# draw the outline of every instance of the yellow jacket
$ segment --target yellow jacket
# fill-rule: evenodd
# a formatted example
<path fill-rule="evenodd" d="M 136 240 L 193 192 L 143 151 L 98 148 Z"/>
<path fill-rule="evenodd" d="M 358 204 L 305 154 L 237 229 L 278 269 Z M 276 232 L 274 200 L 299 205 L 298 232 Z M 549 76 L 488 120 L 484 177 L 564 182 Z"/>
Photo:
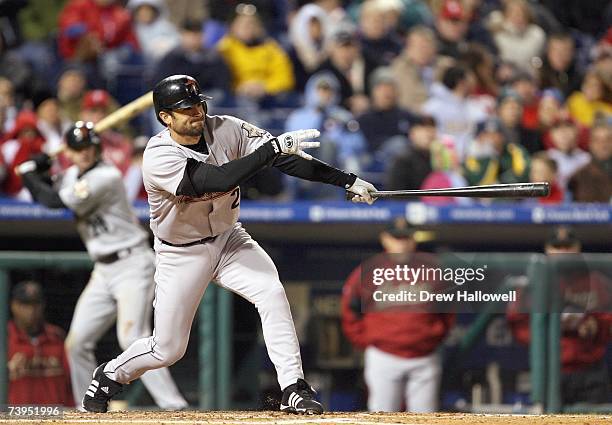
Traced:
<path fill-rule="evenodd" d="M 567 103 L 571 117 L 582 125 L 587 127 L 591 127 L 597 114 L 601 114 L 605 116 L 612 116 L 612 104 L 601 101 L 596 101 L 594 102 L 588 101 L 582 92 L 575 92 L 568 98 Z"/>
<path fill-rule="evenodd" d="M 248 46 L 237 39 L 229 35 L 222 38 L 218 45 L 219 51 L 229 66 L 232 73 L 232 86 L 234 90 L 243 83 L 250 81 L 263 81 L 267 94 L 276 94 L 293 89 L 294 85 L 294 78 L 292 65 L 288 56 L 283 50 L 273 39 L 269 38 L 262 43 L 255 46 Z"/>

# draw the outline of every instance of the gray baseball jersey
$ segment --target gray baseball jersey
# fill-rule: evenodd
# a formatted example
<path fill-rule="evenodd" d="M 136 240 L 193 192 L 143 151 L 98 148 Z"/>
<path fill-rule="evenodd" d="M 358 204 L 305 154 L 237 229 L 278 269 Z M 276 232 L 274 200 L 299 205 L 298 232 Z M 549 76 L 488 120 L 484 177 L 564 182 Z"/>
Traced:
<path fill-rule="evenodd" d="M 77 228 L 91 258 L 95 259 L 112 253 L 144 243 L 147 239 L 147 235 L 140 225 L 127 199 L 120 171 L 112 165 L 101 162 L 80 177 L 78 168 L 74 165 L 67 170 L 60 183 L 59 195 L 65 205 L 76 214 Z"/>
<path fill-rule="evenodd" d="M 187 160 L 191 158 L 203 162 L 216 165 L 221 165 L 249 154 L 266 141 L 273 137 L 269 133 L 239 119 L 231 116 L 210 116 L 206 115 L 204 137 L 209 150 L 207 154 L 197 152 L 173 141 L 167 128 L 151 138 L 144 153 L 143 162 L 143 181 L 148 194 L 150 209 L 150 224 L 154 235 L 161 240 L 176 244 L 188 243 L 207 237 L 216 236 L 231 228 L 238 221 L 240 206 L 240 191 L 238 186 L 227 192 L 208 193 L 201 197 L 195 198 L 175 194 L 184 174 Z"/>

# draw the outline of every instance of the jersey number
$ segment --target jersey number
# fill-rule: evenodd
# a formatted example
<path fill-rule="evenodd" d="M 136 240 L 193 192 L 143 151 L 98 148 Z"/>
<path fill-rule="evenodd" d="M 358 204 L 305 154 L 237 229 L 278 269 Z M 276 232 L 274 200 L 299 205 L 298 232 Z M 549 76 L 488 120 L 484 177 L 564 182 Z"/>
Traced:
<path fill-rule="evenodd" d="M 235 209 L 239 207 L 240 203 L 240 189 L 241 188 L 237 187 L 231 192 L 231 196 L 235 196 L 235 200 L 232 202 L 231 209 Z"/>
<path fill-rule="evenodd" d="M 87 221 L 91 234 L 95 237 L 100 235 L 109 231 L 107 224 L 102 216 L 98 215 L 92 215 Z"/>

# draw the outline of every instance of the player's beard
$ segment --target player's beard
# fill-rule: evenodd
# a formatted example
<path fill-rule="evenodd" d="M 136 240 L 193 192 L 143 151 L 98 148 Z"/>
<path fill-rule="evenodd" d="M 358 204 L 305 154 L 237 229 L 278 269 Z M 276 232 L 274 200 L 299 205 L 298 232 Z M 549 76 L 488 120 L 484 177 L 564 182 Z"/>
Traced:
<path fill-rule="evenodd" d="M 190 122 L 186 122 L 177 132 L 178 133 L 185 136 L 199 136 L 203 133 L 204 125 L 203 119 L 199 120 Z"/>

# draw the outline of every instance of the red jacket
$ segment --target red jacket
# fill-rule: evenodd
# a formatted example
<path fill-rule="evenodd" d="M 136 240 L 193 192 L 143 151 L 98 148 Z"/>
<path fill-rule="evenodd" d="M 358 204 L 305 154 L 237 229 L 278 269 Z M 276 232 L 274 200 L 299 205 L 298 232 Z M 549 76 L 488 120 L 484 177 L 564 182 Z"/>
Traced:
<path fill-rule="evenodd" d="M 596 333 L 590 337 L 581 337 L 576 329 L 563 329 L 560 343 L 561 349 L 562 372 L 566 373 L 578 371 L 600 361 L 605 355 L 607 344 L 611 339 L 612 313 L 594 312 L 584 314 L 580 322 L 594 319 L 597 323 Z M 591 303 L 598 298 L 602 305 L 609 305 L 609 283 L 602 283 L 602 277 L 594 272 L 583 279 L 573 281 L 571 285 L 562 283 L 560 289 L 567 304 L 576 304 L 576 300 L 587 300 Z M 506 316 L 514 337 L 518 342 L 525 345 L 529 344 L 530 338 L 530 320 L 528 314 L 520 312 L 520 291 L 517 295 L 517 301 L 508 305 Z M 583 311 L 582 306 L 577 306 Z"/>
<path fill-rule="evenodd" d="M 37 117 L 32 111 L 24 110 L 18 114 L 15 122 L 15 126 L 6 134 L 0 145 L 0 154 L 6 167 L 6 178 L 2 186 L 2 192 L 12 196 L 17 194 L 21 190 L 22 186 L 21 178 L 15 173 L 15 167 L 28 160 L 34 155 L 41 153 L 45 140 L 37 127 Z M 32 137 L 28 137 L 20 136 L 20 132 L 26 129 L 33 129 L 37 134 Z"/>
<path fill-rule="evenodd" d="M 564 199 L 564 193 L 557 182 L 555 181 L 550 183 L 550 192 L 548 196 L 544 197 L 538 198 L 538 203 L 543 204 L 558 204 L 563 203 Z"/>
<path fill-rule="evenodd" d="M 360 301 L 364 291 L 361 284 L 362 266 L 358 266 L 349 276 L 344 285 L 341 304 L 342 312 L 342 324 L 345 335 L 357 348 L 364 349 L 368 346 L 372 345 L 383 351 L 406 358 L 422 357 L 431 354 L 440 344 L 454 323 L 455 318 L 454 314 L 441 314 L 400 311 L 387 311 L 367 312 L 363 314 L 357 314 L 351 306 Z"/>
<path fill-rule="evenodd" d="M 42 332 L 34 341 L 25 333 L 17 328 L 13 321 L 8 322 L 8 362 L 9 382 L 8 403 L 20 405 L 25 404 L 53 404 L 74 407 L 74 401 L 71 389 L 69 368 L 64 348 L 64 333 L 62 329 L 50 324 L 45 324 Z"/>
<path fill-rule="evenodd" d="M 116 2 L 107 6 L 98 5 L 95 0 L 70 0 L 59 15 L 59 49 L 62 56 L 67 59 L 73 57 L 80 39 L 87 34 L 91 34 L 106 48 L 114 48 L 124 44 L 128 44 L 135 48 L 139 47 L 133 30 L 130 13 Z"/>

